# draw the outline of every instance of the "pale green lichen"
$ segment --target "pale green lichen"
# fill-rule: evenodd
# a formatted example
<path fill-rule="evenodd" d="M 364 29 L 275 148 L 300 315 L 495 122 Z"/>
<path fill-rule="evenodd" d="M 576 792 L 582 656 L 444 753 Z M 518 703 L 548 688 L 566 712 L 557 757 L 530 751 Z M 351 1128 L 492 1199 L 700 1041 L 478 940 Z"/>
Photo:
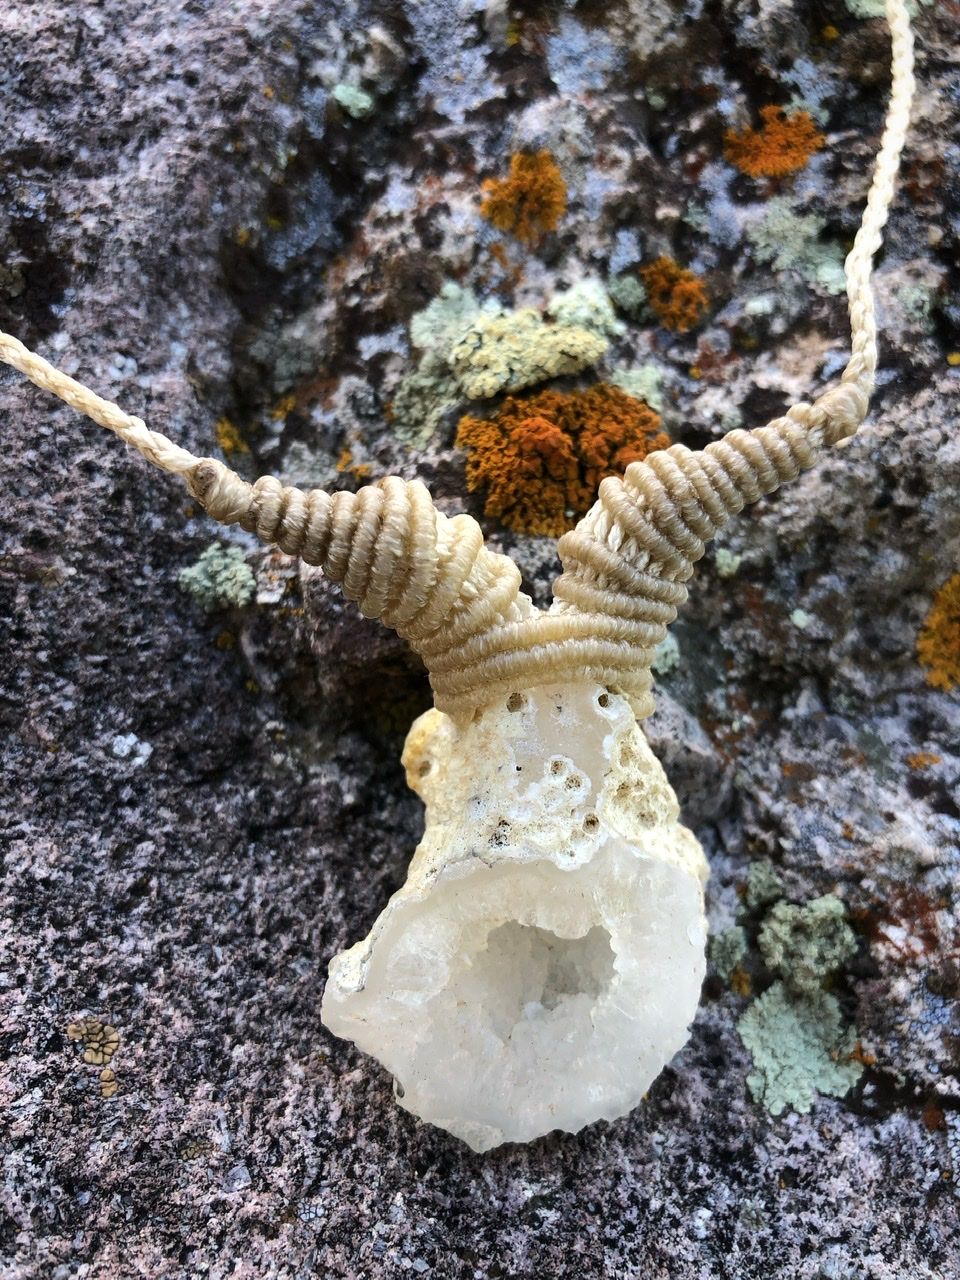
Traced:
<path fill-rule="evenodd" d="M 934 287 L 921 283 L 899 289 L 896 299 L 908 321 L 926 331 L 930 331 L 933 311 L 936 299 L 937 291 Z"/>
<path fill-rule="evenodd" d="M 609 378 L 611 383 L 635 398 L 643 401 L 657 412 L 662 413 L 665 401 L 662 389 L 661 370 L 654 363 L 647 363 L 637 368 L 615 370 Z"/>
<path fill-rule="evenodd" d="M 354 119 L 361 119 L 367 117 L 373 112 L 375 104 L 374 99 L 369 93 L 357 86 L 346 83 L 338 83 L 331 89 L 331 95 L 341 108 Z"/>
<path fill-rule="evenodd" d="M 788 1107 L 802 1113 L 809 1112 L 817 1094 L 841 1097 L 858 1081 L 863 1069 L 862 1064 L 851 1057 L 856 1047 L 856 1030 L 844 1024 L 836 997 L 821 991 L 801 996 L 792 994 L 783 983 L 778 982 L 751 1004 L 739 1021 L 738 1028 L 744 1044 L 753 1057 L 754 1071 L 746 1078 L 752 1097 L 774 1115 L 779 1115 Z"/>
<path fill-rule="evenodd" d="M 602 357 L 607 345 L 606 339 L 583 328 L 546 324 L 534 309 L 523 309 L 499 315 L 480 313 L 452 347 L 449 354 L 450 365 L 464 393 L 471 399 L 485 399 L 503 392 L 515 391 L 558 376 L 579 373 Z"/>
<path fill-rule="evenodd" d="M 790 989 L 800 994 L 811 994 L 820 990 L 826 978 L 840 968 L 857 951 L 856 937 L 847 923 L 844 903 L 834 895 L 825 895 L 801 906 L 781 901 L 771 908 L 759 933 L 759 947 L 767 966 L 782 979 Z"/>
<path fill-rule="evenodd" d="M 651 664 L 652 671 L 658 675 L 664 675 L 675 669 L 679 665 L 680 657 L 679 644 L 672 633 L 668 632 L 663 641 L 657 646 Z"/>
<path fill-rule="evenodd" d="M 633 319 L 641 319 L 647 312 L 647 292 L 639 278 L 631 274 L 625 274 L 609 280 L 608 285 L 609 295 L 613 302 L 624 314 Z"/>
<path fill-rule="evenodd" d="M 783 882 L 771 863 L 765 859 L 751 864 L 748 870 L 747 877 L 745 900 L 748 910 L 754 910 L 781 897 L 783 892 Z"/>
<path fill-rule="evenodd" d="M 410 319 L 410 343 L 424 354 L 417 368 L 402 379 L 391 404 L 394 428 L 399 438 L 421 446 L 430 439 L 446 413 L 466 399 L 484 399 L 504 391 L 514 391 L 557 376 L 576 373 L 599 359 L 607 347 L 605 333 L 619 332 L 622 328 L 601 285 L 589 279 L 554 297 L 549 309 L 558 322 L 550 325 L 533 308 L 508 312 L 495 300 L 479 302 L 472 291 L 452 282 L 445 284 L 437 297 Z"/>
<path fill-rule="evenodd" d="M 815 214 L 797 214 L 788 197 L 775 197 L 767 202 L 763 217 L 747 229 L 747 235 L 758 259 L 768 262 L 776 269 L 795 270 L 808 281 L 817 284 L 829 293 L 838 294 L 844 292 L 846 286 L 842 249 L 838 244 L 820 241 L 820 237 L 826 226 L 826 220 Z"/>
<path fill-rule="evenodd" d="M 719 975 L 727 982 L 735 969 L 742 964 L 747 954 L 747 934 L 741 926 L 733 926 L 712 937 L 709 946 L 709 958 Z"/>
<path fill-rule="evenodd" d="M 497 302 L 487 302 L 481 307 L 471 289 L 465 289 L 455 282 L 446 282 L 440 292 L 426 307 L 412 316 L 410 322 L 410 338 L 414 347 L 425 352 L 432 352 L 445 359 L 454 344 L 482 310 L 495 314 L 499 314 L 502 309 Z"/>
<path fill-rule="evenodd" d="M 245 606 L 253 598 L 256 582 L 253 572 L 246 563 L 241 549 L 217 542 L 210 545 L 195 564 L 181 571 L 178 577 L 178 585 L 190 594 L 206 609 Z"/>
<path fill-rule="evenodd" d="M 480 314 L 496 315 L 502 312 L 501 305 L 492 299 L 480 304 L 471 290 L 465 289 L 455 282 L 446 282 L 436 297 L 424 308 L 410 318 L 410 337 L 412 345 L 424 354 L 417 368 L 403 377 L 391 401 L 392 424 L 397 437 L 422 448 L 434 434 L 445 415 L 455 409 L 464 400 L 461 388 L 450 367 L 448 356 L 452 347 Z"/>
<path fill-rule="evenodd" d="M 597 279 L 585 279 L 579 281 L 563 292 L 556 294 L 547 306 L 547 312 L 559 325 L 583 328 L 603 338 L 623 334 L 625 327 L 615 316 L 610 296 Z"/>
<path fill-rule="evenodd" d="M 395 433 L 400 439 L 420 447 L 424 446 L 434 434 L 445 415 L 455 409 L 463 399 L 459 386 L 444 359 L 429 351 L 417 368 L 402 379 L 391 401 L 392 424 Z"/>
<path fill-rule="evenodd" d="M 726 405 L 722 410 L 720 417 L 720 426 L 724 433 L 739 429 L 743 424 L 743 415 L 739 408 L 733 405 Z"/>
<path fill-rule="evenodd" d="M 718 575 L 723 578 L 730 578 L 736 574 L 742 562 L 742 556 L 722 546 L 715 550 L 715 563 Z"/>
<path fill-rule="evenodd" d="M 709 214 L 705 205 L 698 201 L 688 201 L 682 215 L 683 221 L 694 230 L 700 233 L 705 233 L 709 225 Z"/>

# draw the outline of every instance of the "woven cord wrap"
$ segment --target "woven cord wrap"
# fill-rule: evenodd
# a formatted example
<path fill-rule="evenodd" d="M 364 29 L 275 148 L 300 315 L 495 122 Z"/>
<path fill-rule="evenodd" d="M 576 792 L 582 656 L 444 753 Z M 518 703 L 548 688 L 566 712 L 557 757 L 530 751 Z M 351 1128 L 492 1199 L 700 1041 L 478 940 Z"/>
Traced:
<path fill-rule="evenodd" d="M 911 34 L 904 0 L 886 0 L 892 39 L 893 85 L 883 138 L 864 215 L 846 266 L 853 353 L 839 384 L 813 403 L 794 406 L 785 416 L 751 432 L 735 431 L 698 453 L 678 445 L 629 466 L 622 480 L 605 479 L 592 510 L 558 543 L 563 571 L 556 584 L 550 612 L 537 611 L 520 589 L 520 572 L 509 558 L 486 550 L 478 523 L 464 515 L 449 519 L 436 509 L 423 484 L 390 477 L 352 493 L 304 492 L 266 476 L 251 485 L 216 459 L 198 458 L 63 373 L 8 335 L 0 332 L 0 359 L 115 434 L 158 467 L 179 476 L 213 519 L 245 529 L 322 569 L 364 613 L 396 629 L 426 661 L 438 709 L 464 715 L 507 691 L 563 681 L 591 681 L 622 689 L 641 717 L 652 710 L 650 667 L 654 651 L 687 595 L 685 584 L 708 541 L 734 514 L 812 465 L 821 449 L 853 436 L 866 415 L 877 363 L 876 327 L 870 273 L 890 204 L 913 91 Z"/>
<path fill-rule="evenodd" d="M 563 572 L 554 587 L 554 611 L 565 619 L 597 617 L 610 632 L 610 619 L 616 619 L 607 659 L 614 666 L 618 648 L 621 676 L 615 683 L 630 696 L 639 717 L 653 710 L 651 664 L 654 650 L 687 595 L 685 584 L 708 541 L 733 515 L 814 464 L 822 448 L 849 439 L 864 421 L 875 382 L 877 336 L 871 278 L 872 260 L 881 243 L 907 129 L 914 87 L 912 35 L 904 0 L 887 0 L 886 11 L 892 42 L 892 88 L 884 132 L 861 225 L 845 264 L 853 352 L 839 383 L 811 404 L 797 404 L 783 417 L 751 432 L 736 430 L 697 453 L 678 445 L 629 466 L 622 480 L 610 477 L 601 483 L 598 500 L 579 524 L 558 543 Z"/>
<path fill-rule="evenodd" d="M 251 485 L 215 459 L 200 459 L 185 477 L 188 489 L 213 517 L 223 524 L 236 523 L 265 541 L 322 569 L 364 613 L 397 630 L 423 658 L 429 670 L 437 707 L 452 711 L 472 709 L 480 699 L 473 688 L 466 699 L 450 695 L 442 672 L 460 667 L 459 654 L 501 627 L 512 626 L 534 613 L 530 599 L 520 592 L 520 571 L 510 558 L 486 549 L 478 522 L 466 514 L 448 518 L 436 509 L 424 484 L 391 476 L 353 492 L 303 491 L 266 476 Z"/>

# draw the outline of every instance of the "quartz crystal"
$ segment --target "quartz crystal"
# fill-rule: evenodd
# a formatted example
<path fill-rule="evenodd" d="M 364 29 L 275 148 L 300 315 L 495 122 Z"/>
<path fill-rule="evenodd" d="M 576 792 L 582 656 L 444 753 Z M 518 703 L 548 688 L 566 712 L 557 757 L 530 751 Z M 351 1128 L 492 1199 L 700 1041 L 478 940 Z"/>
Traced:
<path fill-rule="evenodd" d="M 687 1039 L 704 975 L 706 863 L 698 842 L 679 822 L 676 798 L 623 697 L 593 684 L 574 684 L 515 693 L 460 722 L 432 709 L 412 725 L 403 756 L 409 782 L 426 803 L 426 828 L 403 887 L 393 895 L 365 939 L 333 959 L 321 1012 L 326 1027 L 378 1059 L 392 1074 L 401 1106 L 458 1136 L 477 1151 L 621 1116 L 637 1105 L 662 1068 Z"/>

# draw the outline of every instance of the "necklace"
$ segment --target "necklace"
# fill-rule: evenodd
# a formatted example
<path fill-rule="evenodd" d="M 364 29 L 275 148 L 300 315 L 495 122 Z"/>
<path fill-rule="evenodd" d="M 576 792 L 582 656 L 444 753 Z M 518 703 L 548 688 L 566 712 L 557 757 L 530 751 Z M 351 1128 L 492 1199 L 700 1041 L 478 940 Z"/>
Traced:
<path fill-rule="evenodd" d="M 698 452 L 675 444 L 602 481 L 594 507 L 557 544 L 562 567 L 550 609 L 540 611 L 520 588 L 520 571 L 510 558 L 488 550 L 472 517 L 442 515 L 421 483 L 389 477 L 352 493 L 304 492 L 266 476 L 250 484 L 215 458 L 199 458 L 62 373 L 8 334 L 0 334 L 0 359 L 120 437 L 155 465 L 182 478 L 189 492 L 217 522 L 238 525 L 322 570 L 366 614 L 397 630 L 425 660 L 436 705 L 412 725 L 403 755 L 409 782 L 426 803 L 426 828 L 403 888 L 391 899 L 366 938 L 332 960 L 321 1014 L 327 1027 L 377 1057 L 394 1074 L 402 1106 L 459 1136 L 477 1150 L 625 1114 L 688 1037 L 704 974 L 706 860 L 696 839 L 680 822 L 676 797 L 636 722 L 653 710 L 651 664 L 707 543 L 737 512 L 813 465 L 821 451 L 854 435 L 866 416 L 878 359 L 871 272 L 892 197 L 913 94 L 912 38 L 904 0 L 887 0 L 894 83 L 863 220 L 845 264 L 853 350 L 838 385 L 760 428 L 734 431 Z"/>

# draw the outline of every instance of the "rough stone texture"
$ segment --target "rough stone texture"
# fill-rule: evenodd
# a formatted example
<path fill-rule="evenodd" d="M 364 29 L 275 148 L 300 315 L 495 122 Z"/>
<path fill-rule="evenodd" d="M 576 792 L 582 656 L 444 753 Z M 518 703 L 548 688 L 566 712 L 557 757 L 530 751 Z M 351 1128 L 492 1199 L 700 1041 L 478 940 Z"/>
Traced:
<path fill-rule="evenodd" d="M 906 169 L 878 279 L 884 337 L 882 382 L 868 430 L 789 490 L 744 515 L 723 541 L 743 562 L 724 578 L 708 552 L 678 631 L 681 662 L 662 684 L 701 726 L 684 753 L 715 791 L 732 768 L 731 802 L 692 811 L 715 870 L 708 892 L 714 927 L 732 924 L 751 857 L 770 857 L 796 903 L 833 891 L 847 904 L 861 947 L 832 989 L 859 1031 L 867 1066 L 852 1094 L 773 1119 L 751 1098 L 737 1020 L 750 1000 L 709 977 L 692 1040 L 630 1118 L 480 1158 L 396 1109 L 386 1075 L 318 1026 L 326 959 L 363 933 L 402 876 L 420 821 L 398 765 L 404 728 L 429 702 L 424 678 L 395 642 L 238 536 L 263 584 L 260 605 L 209 616 L 177 588 L 177 576 L 218 535 L 170 482 L 72 413 L 5 373 L 0 634 L 3 775 L 0 787 L 0 1123 L 3 1176 L 0 1269 L 5 1276 L 545 1276 L 941 1278 L 960 1276 L 957 890 L 960 756 L 959 696 L 927 687 L 913 645 L 934 592 L 960 562 L 960 443 L 956 432 L 960 217 L 956 6 L 919 6 L 921 94 Z M 319 484 L 355 484 L 358 467 L 422 475 L 448 511 L 464 505 L 463 458 L 452 449 L 453 420 L 418 450 L 391 435 L 386 405 L 413 362 L 406 325 L 451 278 L 510 307 L 542 306 L 582 275 L 620 274 L 666 251 L 707 278 L 712 310 L 705 326 L 681 338 L 634 319 L 612 343 L 600 373 L 653 361 L 660 370 L 668 429 L 696 445 L 738 421 L 754 426 L 836 373 L 846 342 L 842 300 L 811 280 L 812 246 L 797 247 L 795 270 L 756 260 L 748 233 L 772 195 L 824 219 L 823 241 L 840 248 L 855 229 L 882 114 L 888 51 L 882 22 L 854 19 L 849 4 L 748 0 L 503 5 L 433 0 L 63 5 L 37 0 L 0 16 L 0 324 L 197 452 L 217 449 L 215 423 L 227 417 L 251 450 L 233 462 Z M 516 147 L 552 149 L 572 192 L 569 213 L 537 254 L 505 241 L 506 266 L 478 214 L 480 179 L 503 174 Z M 722 163 L 723 129 L 753 121 L 764 103 L 803 100 L 828 142 L 797 178 L 769 191 Z M 88 1016 L 117 1028 L 114 1098 L 66 1028 Z M 549 541 L 514 539 L 491 527 L 541 601 L 554 568 Z M 374 110 L 355 120 L 329 96 L 342 83 L 370 92 Z"/>

